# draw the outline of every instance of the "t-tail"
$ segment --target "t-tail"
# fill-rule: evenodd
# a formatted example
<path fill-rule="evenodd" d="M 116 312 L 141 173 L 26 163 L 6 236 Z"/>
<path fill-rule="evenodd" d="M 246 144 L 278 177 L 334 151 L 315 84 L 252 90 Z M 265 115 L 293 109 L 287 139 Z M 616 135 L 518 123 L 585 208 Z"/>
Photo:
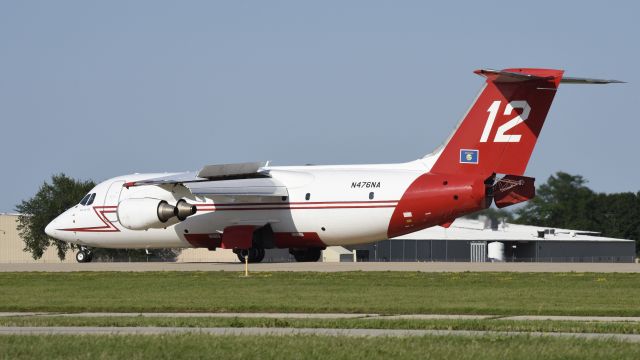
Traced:
<path fill-rule="evenodd" d="M 409 186 L 394 211 L 389 225 L 388 236 L 394 237 L 436 225 L 449 226 L 455 218 L 489 207 L 494 201 L 497 207 L 503 207 L 529 200 L 535 196 L 534 178 L 524 176 L 526 168 L 557 90 L 561 83 L 585 84 L 599 84 L 616 83 L 621 81 L 563 77 L 563 70 L 522 68 L 499 70 L 478 69 L 475 73 L 485 77 L 486 82 L 478 97 L 446 143 L 437 151 L 428 156 L 430 164 L 435 159 L 430 171 L 419 177 Z"/>
<path fill-rule="evenodd" d="M 523 176 L 560 83 L 585 84 L 598 84 L 617 83 L 621 81 L 582 78 L 564 77 L 563 70 L 526 68 L 512 68 L 501 70 L 476 69 L 475 73 L 486 78 L 486 83 L 480 94 L 441 151 L 431 170 L 433 174 L 464 174 L 485 179 L 487 183 L 492 183 L 496 174 L 505 174 L 489 192 L 495 199 L 498 207 L 502 207 L 533 198 L 535 191 L 533 179 Z"/>

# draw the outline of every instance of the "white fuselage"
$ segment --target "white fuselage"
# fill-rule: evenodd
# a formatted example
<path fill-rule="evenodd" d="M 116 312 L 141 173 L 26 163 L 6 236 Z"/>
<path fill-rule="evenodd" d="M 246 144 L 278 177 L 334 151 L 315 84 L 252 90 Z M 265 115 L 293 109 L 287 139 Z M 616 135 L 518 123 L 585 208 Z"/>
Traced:
<path fill-rule="evenodd" d="M 45 232 L 51 237 L 85 246 L 111 248 L 178 248 L 182 247 L 229 248 L 246 252 L 245 260 L 264 258 L 264 249 L 274 247 L 289 248 L 296 259 L 302 261 L 317 260 L 320 248 L 330 245 L 360 244 L 402 235 L 436 225 L 449 226 L 457 217 L 487 208 L 495 201 L 500 208 L 532 199 L 535 192 L 533 179 L 523 175 L 560 82 L 605 84 L 619 81 L 563 77 L 563 71 L 554 69 L 511 68 L 502 70 L 481 69 L 474 72 L 486 78 L 481 92 L 446 142 L 435 152 L 419 160 L 401 164 L 321 166 L 270 167 L 262 163 L 207 165 L 197 173 L 151 174 L 122 176 L 105 181 L 95 187 L 81 202 L 58 217 L 46 227 Z M 83 262 L 86 254 L 83 249 L 76 259 Z M 498 180 L 496 174 L 505 174 Z"/>
<path fill-rule="evenodd" d="M 396 206 L 410 184 L 418 177 L 428 171 L 433 161 L 427 158 L 403 164 L 369 165 L 269 167 L 269 176 L 285 185 L 287 193 L 286 197 L 260 196 L 194 196 L 184 186 L 166 186 L 146 185 L 127 188 L 124 183 L 167 174 L 138 174 L 116 177 L 98 184 L 91 192 L 96 194 L 94 202 L 90 205 L 77 205 L 63 213 L 48 226 L 46 231 L 51 236 L 61 240 L 85 246 L 108 248 L 186 248 L 195 246 L 193 240 L 219 236 L 227 227 L 237 225 L 249 225 L 262 226 L 270 223 L 274 233 L 287 235 L 289 245 L 310 235 L 317 236 L 326 246 L 359 244 L 386 239 L 390 220 Z M 151 198 L 166 201 L 172 205 L 182 198 L 197 206 L 197 213 L 183 221 L 169 221 L 165 227 L 142 230 L 129 230 L 118 223 L 117 206 L 124 200 L 134 198 Z"/>

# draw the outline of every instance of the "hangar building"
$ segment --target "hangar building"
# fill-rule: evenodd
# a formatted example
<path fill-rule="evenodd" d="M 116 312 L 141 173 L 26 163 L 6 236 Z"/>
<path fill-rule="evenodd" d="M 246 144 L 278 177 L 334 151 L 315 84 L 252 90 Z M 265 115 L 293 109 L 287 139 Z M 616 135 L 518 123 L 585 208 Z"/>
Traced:
<path fill-rule="evenodd" d="M 474 220 L 459 218 L 448 228 L 434 227 L 403 236 L 370 244 L 350 247 L 330 247 L 323 252 L 322 260 L 327 262 L 348 261 L 490 261 L 497 256 L 506 261 L 558 262 L 634 262 L 636 257 L 635 241 L 602 237 L 592 232 L 561 229 L 542 229 L 538 227 L 506 223 L 494 224 L 485 219 Z M 41 259 L 34 260 L 31 255 L 23 250 L 24 244 L 17 231 L 17 214 L 0 214 L 0 263 L 60 263 L 54 247 L 49 247 Z M 174 261 L 181 262 L 237 262 L 237 257 L 230 250 L 220 249 L 213 251 L 203 249 L 183 249 Z M 264 262 L 283 262 L 294 261 L 286 249 L 268 249 Z M 69 251 L 64 262 L 75 262 L 75 251 Z M 125 258 L 116 261 L 127 261 Z"/>
<path fill-rule="evenodd" d="M 67 252 L 66 260 L 62 261 L 58 258 L 56 249 L 50 246 L 44 253 L 42 257 L 38 260 L 34 260 L 29 252 L 24 251 L 24 243 L 17 230 L 17 224 L 18 214 L 8 213 L 0 213 L 0 263 L 48 263 L 75 262 L 75 253 L 71 251 Z"/>
<path fill-rule="evenodd" d="M 634 262 L 636 257 L 636 241 L 603 237 L 595 232 L 561 229 L 546 229 L 534 226 L 513 224 L 503 222 L 491 224 L 490 220 L 482 217 L 477 220 L 459 218 L 448 228 L 437 226 L 388 240 L 380 241 L 372 244 L 349 247 L 350 251 L 355 249 L 357 261 L 494 261 L 501 256 L 503 261 L 530 262 Z M 502 249 L 501 254 L 491 256 L 492 248 Z"/>

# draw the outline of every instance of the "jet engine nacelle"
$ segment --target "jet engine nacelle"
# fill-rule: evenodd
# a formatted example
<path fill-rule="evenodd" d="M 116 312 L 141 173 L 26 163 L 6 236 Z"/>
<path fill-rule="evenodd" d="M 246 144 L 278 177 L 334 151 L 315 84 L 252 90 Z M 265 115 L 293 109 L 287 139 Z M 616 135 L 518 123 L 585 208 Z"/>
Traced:
<path fill-rule="evenodd" d="M 188 217 L 195 214 L 197 212 L 197 208 L 195 205 L 189 204 L 186 200 L 182 199 L 180 199 L 177 203 L 175 207 L 175 214 L 180 221 L 184 220 Z"/>
<path fill-rule="evenodd" d="M 126 199 L 119 203 L 117 210 L 118 219 L 121 225 L 130 230 L 146 230 L 152 228 L 164 228 L 177 222 L 174 218 L 177 214 L 177 210 L 175 206 L 171 205 L 166 201 L 152 198 L 133 198 Z M 174 220 L 169 223 L 173 218 Z"/>

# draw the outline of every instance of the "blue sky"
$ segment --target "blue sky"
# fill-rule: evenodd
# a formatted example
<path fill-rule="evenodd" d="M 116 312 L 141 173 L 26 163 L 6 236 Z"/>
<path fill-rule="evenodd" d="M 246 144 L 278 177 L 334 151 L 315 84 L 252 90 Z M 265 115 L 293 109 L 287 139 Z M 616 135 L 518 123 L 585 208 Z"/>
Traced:
<path fill-rule="evenodd" d="M 558 170 L 584 175 L 593 189 L 606 192 L 640 191 L 640 167 L 638 161 L 640 60 L 638 2 L 496 2 L 354 1 L 218 1 L 5 1 L 0 4 L 0 148 L 2 155 L 0 211 L 11 211 L 18 202 L 33 195 L 53 173 L 63 172 L 73 177 L 100 181 L 116 175 L 138 172 L 195 170 L 210 163 L 269 160 L 277 165 L 399 162 L 416 159 L 431 151 L 447 137 L 483 83 L 472 71 L 477 68 L 545 67 L 566 69 L 567 75 L 621 79 L 629 84 L 602 86 L 561 86 L 527 171 L 541 182 Z"/>

